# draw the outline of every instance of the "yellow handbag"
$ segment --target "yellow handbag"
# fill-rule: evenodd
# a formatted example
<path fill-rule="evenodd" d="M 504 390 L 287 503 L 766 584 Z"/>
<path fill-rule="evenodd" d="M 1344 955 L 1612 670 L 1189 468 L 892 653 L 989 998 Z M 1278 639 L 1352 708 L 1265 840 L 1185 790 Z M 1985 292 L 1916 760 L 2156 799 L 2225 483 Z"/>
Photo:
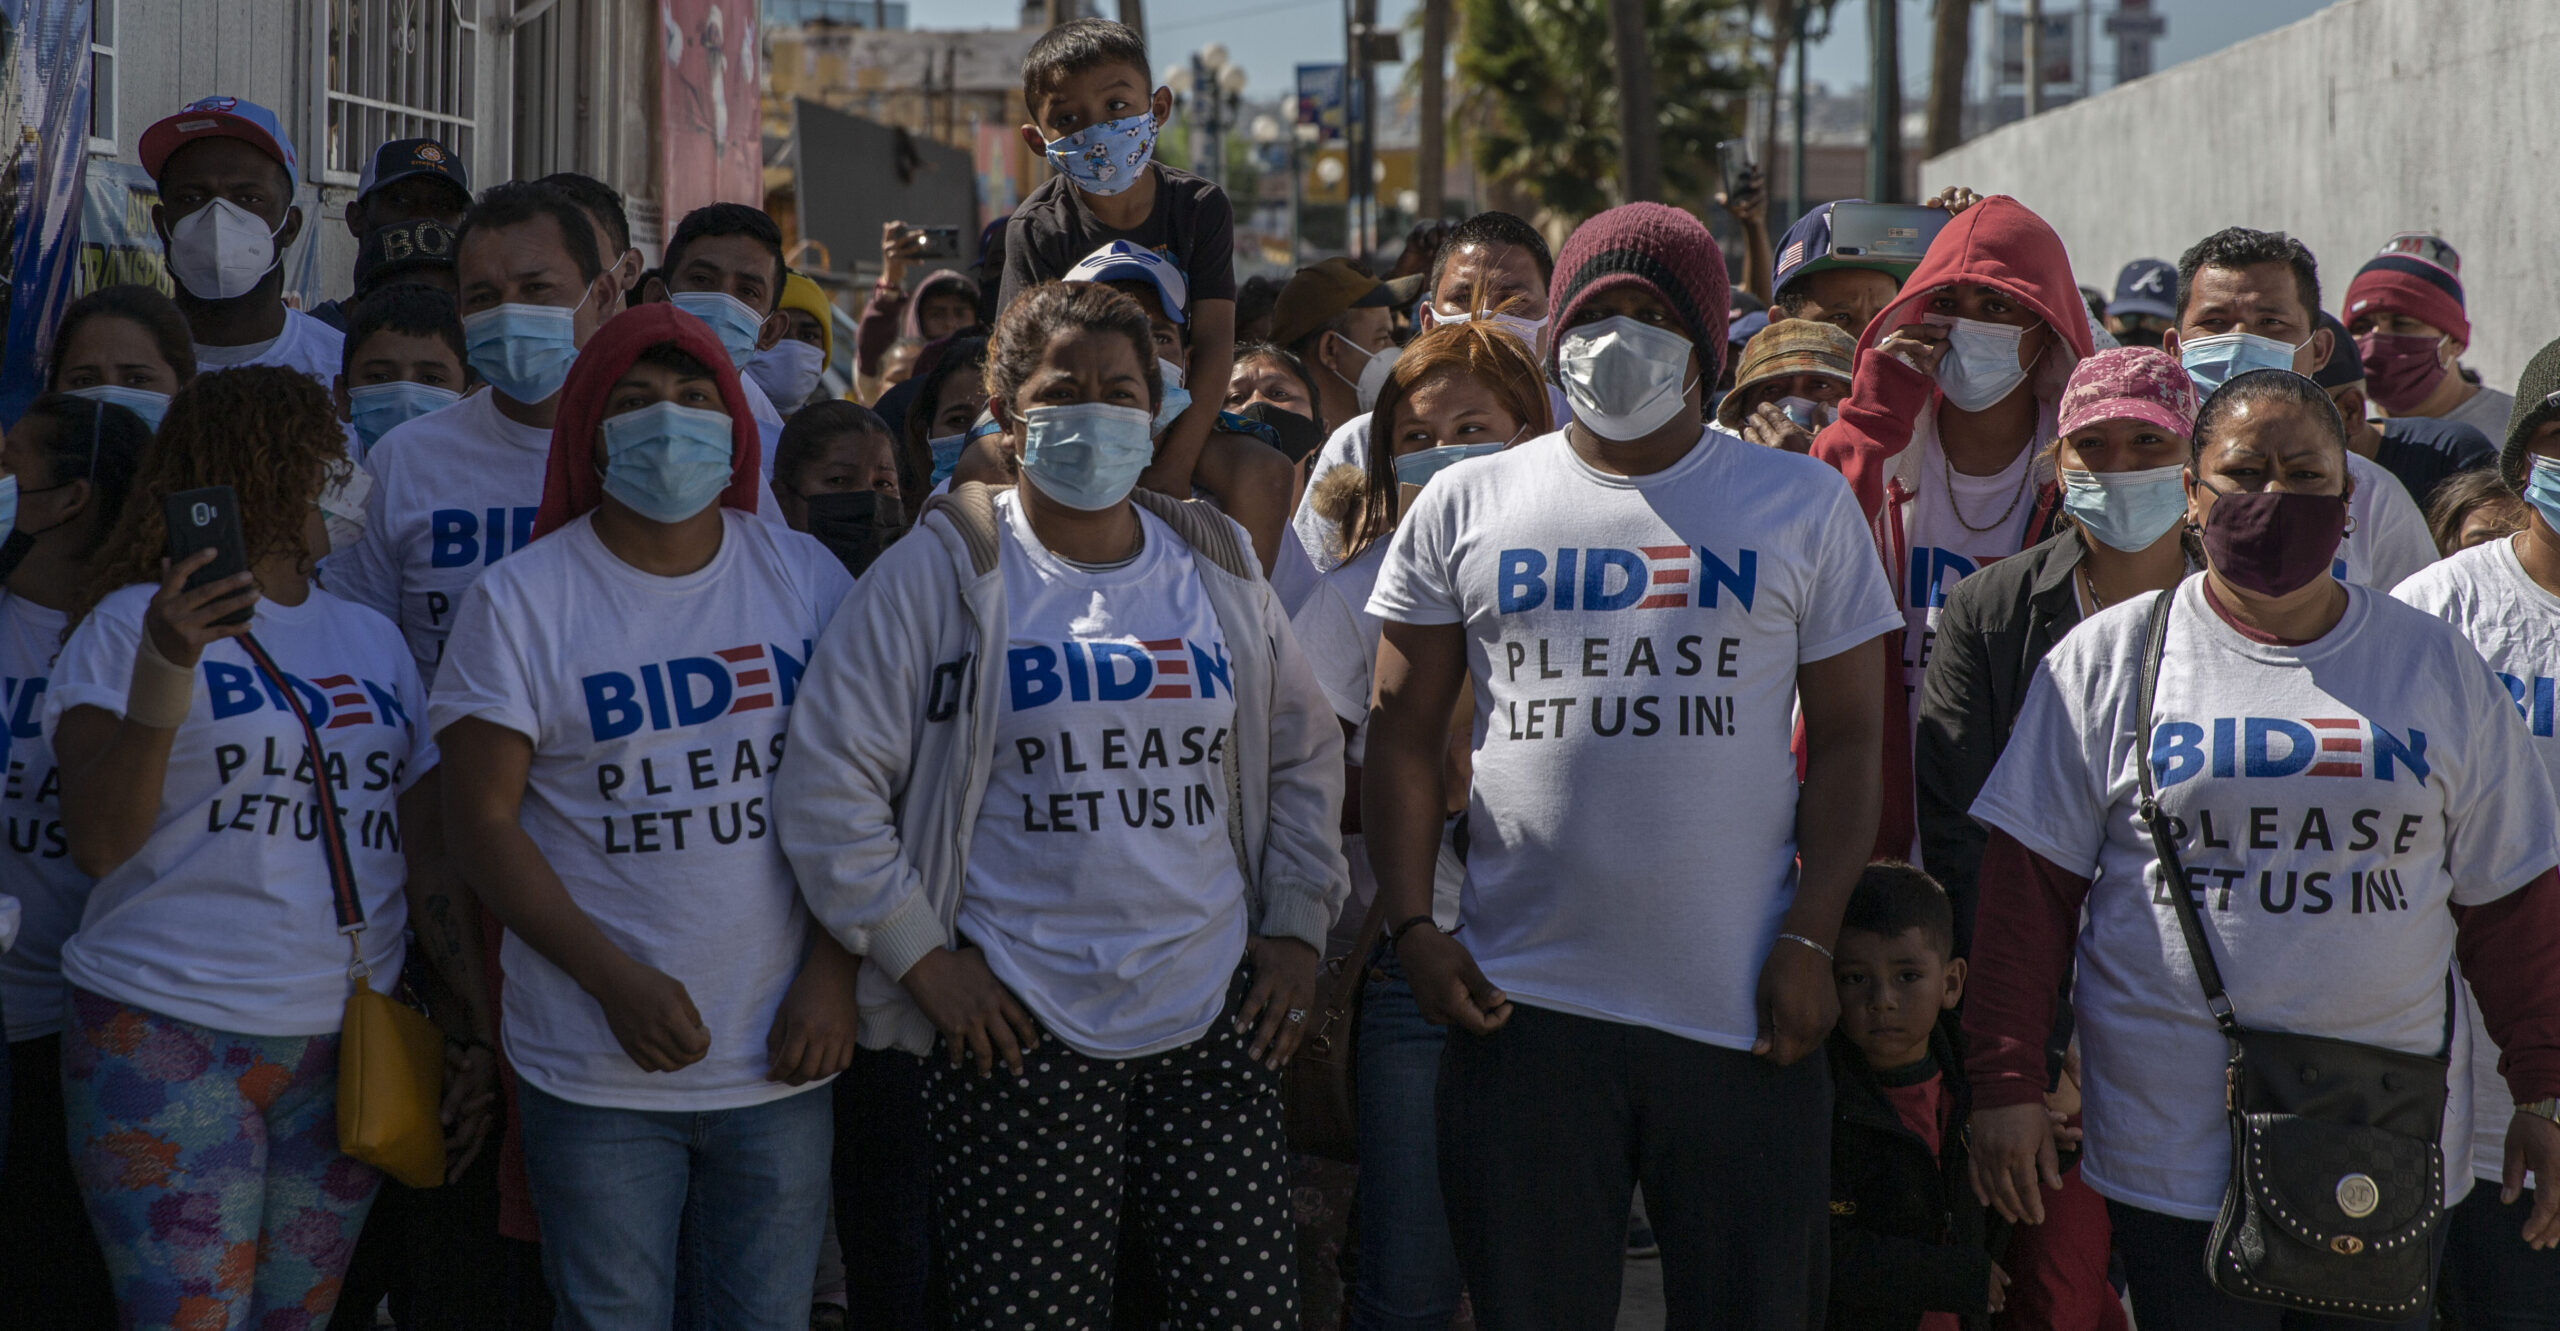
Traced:
<path fill-rule="evenodd" d="M 305 734 L 325 836 L 320 839 L 328 865 L 338 926 L 351 945 L 350 992 L 343 1014 L 338 1076 L 339 1149 L 411 1188 L 429 1188 L 443 1184 L 446 1164 L 440 1116 L 444 1067 L 442 1034 L 424 1015 L 372 987 L 360 941 L 366 924 L 333 788 L 326 777 L 325 752 L 301 698 L 253 634 L 238 638 L 274 692 L 286 699 Z"/>

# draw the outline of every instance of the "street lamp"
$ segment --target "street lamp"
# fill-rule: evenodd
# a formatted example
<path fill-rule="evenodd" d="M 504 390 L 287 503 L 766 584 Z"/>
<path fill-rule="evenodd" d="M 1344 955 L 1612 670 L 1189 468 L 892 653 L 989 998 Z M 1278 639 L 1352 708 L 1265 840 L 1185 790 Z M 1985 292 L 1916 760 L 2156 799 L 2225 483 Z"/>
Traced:
<path fill-rule="evenodd" d="M 1178 94 L 1191 97 L 1194 117 L 1208 148 L 1194 154 L 1194 171 L 1224 187 L 1224 140 L 1226 131 L 1236 123 L 1242 92 L 1249 78 L 1241 65 L 1231 63 L 1228 49 L 1221 43 L 1213 42 L 1192 56 L 1188 66 L 1168 69 L 1164 82 Z"/>

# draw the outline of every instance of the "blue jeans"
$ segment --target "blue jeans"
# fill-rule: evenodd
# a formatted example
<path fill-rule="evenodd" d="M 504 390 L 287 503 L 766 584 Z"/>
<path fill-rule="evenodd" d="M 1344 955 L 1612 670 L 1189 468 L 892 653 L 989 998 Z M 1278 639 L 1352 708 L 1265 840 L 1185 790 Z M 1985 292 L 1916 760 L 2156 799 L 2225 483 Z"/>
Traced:
<path fill-rule="evenodd" d="M 1393 949 L 1380 947 L 1364 984 L 1355 1054 L 1359 1167 L 1355 1196 L 1357 1255 L 1350 1325 L 1356 1331 L 1445 1331 L 1458 1306 L 1462 1285 L 1440 1188 L 1434 1109 L 1445 1031 L 1424 1021 Z"/>
<path fill-rule="evenodd" d="M 2527 1189 L 2513 1205 L 2499 1202 L 2499 1183 L 2477 1179 L 2469 1196 L 2448 1214 L 2445 1250 L 2438 1282 L 2438 1306 L 2443 1326 L 2452 1331 L 2549 1331 L 2560 1326 L 2560 1250 L 2532 1250 L 2521 1237 L 2536 1192 Z"/>
<path fill-rule="evenodd" d="M 679 1277 L 687 1293 L 684 1331 L 805 1331 L 825 1213 L 833 1137 L 831 1096 L 820 1086 L 762 1105 L 719 1111 L 646 1111 L 585 1106 L 548 1095 L 527 1084 L 520 1088 L 527 1171 L 542 1232 L 544 1272 L 558 1306 L 557 1331 L 658 1331 L 676 1323 Z"/>

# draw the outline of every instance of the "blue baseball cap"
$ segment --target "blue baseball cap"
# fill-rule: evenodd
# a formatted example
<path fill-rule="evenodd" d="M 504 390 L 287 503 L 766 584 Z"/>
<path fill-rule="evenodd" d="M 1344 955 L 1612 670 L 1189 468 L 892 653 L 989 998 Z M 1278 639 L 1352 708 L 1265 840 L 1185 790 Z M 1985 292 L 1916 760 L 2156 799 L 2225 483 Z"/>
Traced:
<path fill-rule="evenodd" d="M 143 132 L 139 147 L 140 164 L 155 181 L 160 178 L 168 156 L 190 143 L 211 138 L 234 138 L 250 143 L 278 161 L 287 170 L 289 189 L 299 190 L 298 157 L 276 114 L 261 105 L 231 96 L 215 94 L 188 104 L 175 114 L 158 121 Z"/>
<path fill-rule="evenodd" d="M 1728 345 L 1739 346 L 1769 326 L 1771 316 L 1764 310 L 1754 310 L 1730 322 L 1727 332 Z"/>
<path fill-rule="evenodd" d="M 1097 283 L 1130 280 L 1145 280 L 1156 286 L 1164 312 L 1176 324 L 1186 323 L 1187 284 L 1180 270 L 1159 254 L 1126 240 L 1110 242 L 1082 259 L 1063 276 L 1063 281 Z"/>
<path fill-rule="evenodd" d="M 2104 309 L 2107 317 L 2145 316 L 2174 319 L 2177 313 L 2175 304 L 2178 282 L 2176 268 L 2165 260 L 2145 258 L 2131 261 L 2119 273 L 2112 298 Z"/>

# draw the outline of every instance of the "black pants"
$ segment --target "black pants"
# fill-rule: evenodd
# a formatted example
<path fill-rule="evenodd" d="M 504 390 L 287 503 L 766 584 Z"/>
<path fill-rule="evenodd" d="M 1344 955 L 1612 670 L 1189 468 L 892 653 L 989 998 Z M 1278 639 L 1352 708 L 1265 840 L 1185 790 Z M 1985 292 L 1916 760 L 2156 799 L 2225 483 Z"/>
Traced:
<path fill-rule="evenodd" d="M 60 1069 L 62 1040 L 58 1033 L 9 1045 L 9 1109 L 5 1161 L 0 1161 L 0 1328 L 52 1331 L 112 1331 L 118 1324 L 112 1290 L 100 1250 L 70 1167 Z"/>
<path fill-rule="evenodd" d="M 2524 1242 L 2521 1232 L 2535 1200 L 2535 1190 L 2525 1190 L 2513 1205 L 2499 1202 L 2499 1183 L 2475 1180 L 2471 1193 L 2448 1217 L 2445 1250 L 2438 1283 L 2438 1306 L 2444 1331 L 2552 1331 L 2560 1326 L 2560 1249 L 2535 1251 Z"/>
<path fill-rule="evenodd" d="M 1569 1331 L 1615 1324 L 1632 1187 L 1641 1180 L 1650 1224 L 1660 1242 L 1668 1331 L 1696 1328 L 1799 1328 L 1822 1325 L 1828 1277 L 1829 1076 L 1819 1050 L 1790 1067 L 1643 1027 L 1573 1016 L 1515 1003 L 1507 1025 L 1487 1037 L 1451 1032 L 1442 1056 L 1436 1105 L 1441 1180 L 1460 1265 L 1483 1331 Z"/>
<path fill-rule="evenodd" d="M 989 1076 L 933 1058 L 928 1090 L 945 1325 L 962 1328 L 1101 1328 L 1111 1323 L 1122 1210 L 1131 1207 L 1173 1325 L 1236 1331 L 1292 1331 L 1297 1325 L 1296 1277 L 1278 1075 L 1250 1060 L 1231 1020 L 1245 987 L 1240 973 L 1223 1012 L 1205 1035 L 1187 1046 L 1142 1058 L 1103 1061 L 1078 1055 L 1045 1031 L 1019 1079 L 999 1065 Z"/>
<path fill-rule="evenodd" d="M 493 1133 L 468 1171 L 447 1185 L 415 1190 L 386 1177 L 361 1230 L 330 1325 L 331 1331 L 365 1331 L 373 1326 L 376 1308 L 387 1295 L 400 1331 L 476 1331 L 497 1326 L 520 1328 L 535 1327 L 534 1312 L 512 1309 L 504 1252 L 498 1230 L 498 1143 Z"/>
<path fill-rule="evenodd" d="M 833 1084 L 836 1138 L 833 1173 L 838 1233 L 846 1268 L 848 1321 L 851 1331 L 925 1331 L 932 1267 L 931 1227 L 932 1147 L 926 1112 L 927 1060 L 895 1049 L 859 1049 L 850 1067 Z"/>
<path fill-rule="evenodd" d="M 2315 1314 L 2234 1298 L 2212 1287 L 2204 1261 L 2211 1235 L 2212 1222 L 2174 1217 L 2112 1201 L 2107 1202 L 2115 1247 L 2123 1262 L 2136 1325 L 2145 1328 L 2175 1328 L 2179 1331 L 2366 1331 L 2395 1326 L 2404 1331 L 2426 1331 L 2433 1320 L 2427 1310 L 2402 1323 L 2385 1323 Z M 2439 1228 L 2435 1242 L 2441 1259 L 2445 1230 Z"/>

